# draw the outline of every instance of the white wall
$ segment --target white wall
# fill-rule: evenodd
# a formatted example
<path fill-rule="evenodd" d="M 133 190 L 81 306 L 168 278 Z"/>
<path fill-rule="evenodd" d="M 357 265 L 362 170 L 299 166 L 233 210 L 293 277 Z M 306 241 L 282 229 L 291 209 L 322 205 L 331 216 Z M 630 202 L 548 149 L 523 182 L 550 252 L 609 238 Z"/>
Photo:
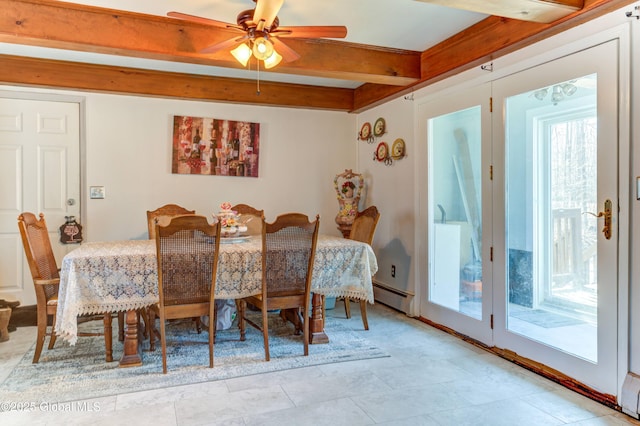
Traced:
<path fill-rule="evenodd" d="M 207 216 L 218 211 L 221 202 L 246 203 L 264 209 L 268 221 L 273 220 L 278 214 L 293 211 L 321 217 L 321 232 L 340 235 L 334 222 L 338 209 L 333 183 L 334 176 L 347 168 L 356 168 L 356 153 L 353 140 L 356 116 L 345 113 L 298 109 L 249 106 L 55 90 L 39 90 L 0 86 L 0 90 L 67 95 L 84 98 L 86 107 L 85 154 L 86 175 L 82 190 L 85 203 L 82 216 L 83 234 L 86 241 L 147 238 L 146 212 L 167 203 L 177 203 Z M 261 123 L 260 177 L 256 178 L 217 176 L 179 175 L 171 173 L 171 152 L 173 115 L 184 115 L 256 122 Z M 88 199 L 88 186 L 105 186 L 106 199 Z"/>
<path fill-rule="evenodd" d="M 415 217 L 414 178 L 417 159 L 415 154 L 413 101 L 403 97 L 358 115 L 358 127 L 352 139 L 357 144 L 358 160 L 358 168 L 354 170 L 364 175 L 368 188 L 363 207 L 377 205 L 381 215 L 372 245 L 377 257 L 379 269 L 374 281 L 385 286 L 398 290 L 402 293 L 412 293 L 415 287 Z M 379 143 L 384 142 L 391 148 L 397 138 L 404 139 L 406 150 L 406 157 L 389 165 L 374 160 L 374 153 Z M 356 136 L 363 123 L 368 122 L 373 126 L 376 120 L 381 117 L 386 121 L 386 133 L 375 139 L 373 143 L 357 140 Z M 391 300 L 382 300 L 387 304 L 409 312 L 410 294 L 406 300 L 396 304 Z M 391 276 L 391 265 L 395 265 L 395 277 Z M 376 293 L 377 298 L 385 294 Z"/>

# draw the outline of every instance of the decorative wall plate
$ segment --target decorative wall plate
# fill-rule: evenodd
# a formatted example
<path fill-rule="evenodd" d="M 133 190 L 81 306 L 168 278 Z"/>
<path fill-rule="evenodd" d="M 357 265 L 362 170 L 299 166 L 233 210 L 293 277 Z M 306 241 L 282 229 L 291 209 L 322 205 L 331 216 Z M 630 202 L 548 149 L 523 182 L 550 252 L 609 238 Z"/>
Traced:
<path fill-rule="evenodd" d="M 392 145 L 391 152 L 391 158 L 395 160 L 399 160 L 405 156 L 405 143 L 403 139 L 399 138 L 397 139 L 396 139 Z"/>
<path fill-rule="evenodd" d="M 378 137 L 384 134 L 386 130 L 386 123 L 384 118 L 381 117 L 376 120 L 373 128 L 373 132 L 374 136 Z"/>
<path fill-rule="evenodd" d="M 389 152 L 389 150 L 388 146 L 386 142 L 382 142 L 380 143 L 379 143 L 376 149 L 376 153 L 375 154 L 377 161 L 381 162 L 385 160 L 388 156 Z"/>
<path fill-rule="evenodd" d="M 365 122 L 362 126 L 360 131 L 359 134 L 359 139 L 364 141 L 368 141 L 372 136 L 372 132 L 371 125 L 369 122 Z"/>

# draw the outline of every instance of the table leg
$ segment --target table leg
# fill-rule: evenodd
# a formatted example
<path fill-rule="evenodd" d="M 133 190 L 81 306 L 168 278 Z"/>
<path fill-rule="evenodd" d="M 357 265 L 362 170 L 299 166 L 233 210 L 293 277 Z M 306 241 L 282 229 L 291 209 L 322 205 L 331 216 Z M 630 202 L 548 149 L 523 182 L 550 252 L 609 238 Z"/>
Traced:
<path fill-rule="evenodd" d="M 314 293 L 312 297 L 312 313 L 309 326 L 310 338 L 310 344 L 318 344 L 329 343 L 329 339 L 324 330 L 324 324 L 322 312 L 323 307 L 322 304 L 322 295 Z"/>
<path fill-rule="evenodd" d="M 123 312 L 119 312 L 117 313 L 118 321 L 118 340 L 121 342 L 125 341 L 124 340 L 124 331 L 125 313 Z"/>
<path fill-rule="evenodd" d="M 130 367 L 142 365 L 141 348 L 140 329 L 139 331 L 138 314 L 134 309 L 126 312 L 125 319 L 126 317 L 126 326 L 124 340 L 124 352 L 119 364 L 119 367 Z"/>

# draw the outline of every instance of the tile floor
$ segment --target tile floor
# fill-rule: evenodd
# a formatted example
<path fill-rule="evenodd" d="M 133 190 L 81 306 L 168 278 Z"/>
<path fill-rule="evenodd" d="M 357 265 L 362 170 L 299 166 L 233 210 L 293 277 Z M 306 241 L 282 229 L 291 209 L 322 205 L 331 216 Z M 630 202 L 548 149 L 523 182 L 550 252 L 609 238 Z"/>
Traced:
<path fill-rule="evenodd" d="M 383 306 L 377 305 L 369 308 L 370 331 L 364 331 L 359 316 L 344 320 L 349 326 L 364 333 L 371 342 L 387 351 L 391 357 L 317 366 L 228 380 L 113 396 L 30 412 L 0 412 L 0 425 L 117 425 L 121 424 L 186 425 L 364 425 L 373 424 L 396 425 L 581 425 L 585 426 L 640 424 L 632 418 L 584 397 L 445 333 Z M 34 342 L 35 328 L 22 328 L 11 334 L 11 343 L 0 344 L 0 382 Z M 343 304 L 339 303 L 328 314 L 344 318 Z"/>

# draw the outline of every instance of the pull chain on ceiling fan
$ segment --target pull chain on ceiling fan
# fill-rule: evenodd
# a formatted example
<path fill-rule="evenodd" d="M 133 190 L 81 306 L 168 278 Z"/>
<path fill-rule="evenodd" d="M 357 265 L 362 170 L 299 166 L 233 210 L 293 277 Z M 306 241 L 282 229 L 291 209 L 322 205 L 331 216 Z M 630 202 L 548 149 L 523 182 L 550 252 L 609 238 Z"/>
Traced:
<path fill-rule="evenodd" d="M 236 25 L 224 22 L 177 12 L 168 12 L 168 16 L 220 28 L 233 29 L 244 33 L 243 35 L 210 45 L 199 52 L 208 54 L 230 49 L 230 53 L 245 67 L 252 56 L 263 63 L 267 70 L 277 65 L 283 60 L 287 62 L 295 61 L 301 56 L 279 39 L 281 38 L 344 38 L 347 34 L 347 28 L 343 26 L 296 26 L 280 27 L 277 15 L 285 0 L 254 0 L 256 4 L 255 9 L 242 11 L 238 14 Z"/>

